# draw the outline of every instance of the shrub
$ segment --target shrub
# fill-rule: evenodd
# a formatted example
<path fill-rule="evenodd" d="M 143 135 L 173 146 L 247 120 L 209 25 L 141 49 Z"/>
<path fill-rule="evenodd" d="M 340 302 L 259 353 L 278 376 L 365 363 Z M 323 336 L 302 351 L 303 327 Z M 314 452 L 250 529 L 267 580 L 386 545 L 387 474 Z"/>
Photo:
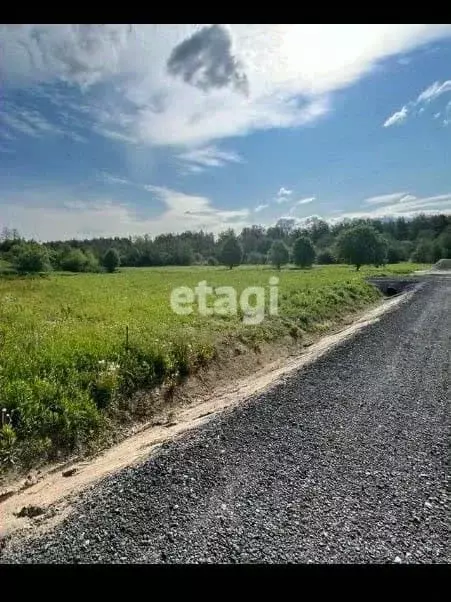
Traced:
<path fill-rule="evenodd" d="M 89 251 L 84 252 L 79 249 L 72 249 L 62 257 L 60 261 L 61 270 L 75 272 L 94 272 L 98 271 L 99 267 L 98 261 L 93 254 Z"/>
<path fill-rule="evenodd" d="M 86 262 L 85 269 L 86 272 L 99 272 L 100 270 L 100 266 L 98 258 L 90 251 L 88 250 L 89 251 L 85 251 Z"/>
<path fill-rule="evenodd" d="M 48 253 L 46 249 L 40 245 L 35 243 L 26 243 L 15 246 L 14 249 L 13 260 L 12 262 L 14 266 L 19 273 L 37 273 L 50 271 L 51 267 Z"/>
<path fill-rule="evenodd" d="M 217 258 L 213 256 L 209 256 L 207 260 L 207 265 L 211 266 L 215 266 L 219 264 L 219 262 Z"/>

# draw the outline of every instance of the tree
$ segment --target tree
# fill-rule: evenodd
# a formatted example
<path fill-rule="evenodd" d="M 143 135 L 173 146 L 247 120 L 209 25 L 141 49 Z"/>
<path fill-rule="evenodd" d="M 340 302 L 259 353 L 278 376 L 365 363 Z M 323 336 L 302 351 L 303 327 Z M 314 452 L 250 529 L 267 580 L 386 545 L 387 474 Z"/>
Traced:
<path fill-rule="evenodd" d="M 107 251 L 103 257 L 102 263 L 106 270 L 111 273 L 115 271 L 120 264 L 120 257 L 118 251 L 112 247 Z"/>
<path fill-rule="evenodd" d="M 421 240 L 417 246 L 412 255 L 411 260 L 416 263 L 432 263 L 433 257 L 433 250 L 431 242 L 427 240 Z"/>
<path fill-rule="evenodd" d="M 94 256 L 91 251 L 88 250 L 84 252 L 80 249 L 71 249 L 62 256 L 59 263 L 62 270 L 74 272 L 83 272 L 98 271 L 99 266 L 98 261 Z"/>
<path fill-rule="evenodd" d="M 438 237 L 438 241 L 441 246 L 442 250 L 442 258 L 451 258 L 451 226 L 447 226 L 447 228 L 443 230 L 442 234 Z"/>
<path fill-rule="evenodd" d="M 271 264 L 280 270 L 281 266 L 287 264 L 289 260 L 289 253 L 288 249 L 282 240 L 275 240 L 272 244 L 270 249 L 268 253 L 268 259 Z"/>
<path fill-rule="evenodd" d="M 441 246 L 439 242 L 440 241 L 435 240 L 432 244 L 432 262 L 435 263 L 441 259 L 444 255 L 444 250 Z"/>
<path fill-rule="evenodd" d="M 37 273 L 50 271 L 51 267 L 48 254 L 47 249 L 36 243 L 23 243 L 25 244 L 20 244 L 15 247 L 12 262 L 14 266 L 19 273 Z"/>
<path fill-rule="evenodd" d="M 381 265 L 385 262 L 387 243 L 381 236 L 374 227 L 367 225 L 359 225 L 348 228 L 339 234 L 337 241 L 337 256 L 346 263 L 355 265 L 358 271 L 362 265 L 369 264 Z"/>
<path fill-rule="evenodd" d="M 316 255 L 315 250 L 311 241 L 309 237 L 303 236 L 299 236 L 295 241 L 293 247 L 293 260 L 296 265 L 303 268 L 311 266 L 315 260 Z"/>
<path fill-rule="evenodd" d="M 374 255 L 372 263 L 377 267 L 387 264 L 387 259 L 388 243 L 386 239 L 382 236 L 378 234 L 375 242 L 373 251 Z"/>
<path fill-rule="evenodd" d="M 234 233 L 224 240 L 220 254 L 220 261 L 231 269 L 241 263 L 243 251 L 241 246 Z"/>
<path fill-rule="evenodd" d="M 402 255 L 399 246 L 393 243 L 390 243 L 388 247 L 387 254 L 387 261 L 389 264 L 393 264 L 398 263 L 402 260 Z"/>

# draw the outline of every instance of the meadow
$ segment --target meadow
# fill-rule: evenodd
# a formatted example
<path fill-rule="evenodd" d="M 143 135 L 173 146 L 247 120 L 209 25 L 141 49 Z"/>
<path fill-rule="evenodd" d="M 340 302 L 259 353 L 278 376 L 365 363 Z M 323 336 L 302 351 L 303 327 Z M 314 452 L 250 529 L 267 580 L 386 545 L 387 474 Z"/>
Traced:
<path fill-rule="evenodd" d="M 124 405 L 134 392 L 152 389 L 164 382 L 179 382 L 215 357 L 221 344 L 235 340 L 251 349 L 260 343 L 280 340 L 288 335 L 301 342 L 305 334 L 325 331 L 349 314 L 377 301 L 381 294 L 364 280 L 367 275 L 404 274 L 425 266 L 405 263 L 377 268 L 363 268 L 358 272 L 350 266 L 319 266 L 306 270 L 244 266 L 231 270 L 221 267 L 124 268 L 113 274 L 84 274 L 56 273 L 39 277 L 5 277 L 0 279 L 0 406 L 2 413 L 0 436 L 0 471 L 15 465 L 27 466 L 57 458 L 67 453 L 84 449 L 99 439 L 106 430 L 114 428 L 114 409 L 120 404 Z M 239 293 L 247 286 L 267 286 L 270 276 L 279 277 L 279 316 L 267 316 L 260 325 L 243 325 L 242 313 L 232 316 L 178 315 L 172 311 L 169 301 L 173 287 L 185 286 L 194 287 L 203 279 L 212 287 L 230 285 Z"/>

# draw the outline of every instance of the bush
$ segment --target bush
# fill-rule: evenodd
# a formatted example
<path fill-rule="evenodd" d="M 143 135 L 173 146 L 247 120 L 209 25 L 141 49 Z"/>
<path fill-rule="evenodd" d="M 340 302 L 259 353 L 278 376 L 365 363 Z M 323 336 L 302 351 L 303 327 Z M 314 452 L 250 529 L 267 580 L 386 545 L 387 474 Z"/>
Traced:
<path fill-rule="evenodd" d="M 45 379 L 37 377 L 31 381 L 23 379 L 14 379 L 4 384 L 1 393 L 1 403 L 12 416 L 12 424 L 3 426 L 1 437 L 2 456 L 14 451 L 24 463 L 35 462 L 37 458 L 51 459 L 59 451 L 69 451 L 89 442 L 102 426 L 103 419 L 87 393 L 79 388 L 74 381 L 60 382 L 60 378 L 49 379 L 48 375 Z"/>
<path fill-rule="evenodd" d="M 310 267 L 315 260 L 316 253 L 312 243 L 309 238 L 304 236 L 300 236 L 295 240 L 293 248 L 293 260 L 296 265 L 302 267 Z"/>
<path fill-rule="evenodd" d="M 219 262 L 217 258 L 213 256 L 209 256 L 207 260 L 207 265 L 211 266 L 215 266 L 219 264 Z"/>
<path fill-rule="evenodd" d="M 35 243 L 26 243 L 15 246 L 14 248 L 13 255 L 13 265 L 19 273 L 37 273 L 50 271 L 51 267 L 48 253 L 46 249 L 40 245 Z"/>
<path fill-rule="evenodd" d="M 120 264 L 120 257 L 118 251 L 114 248 L 110 248 L 105 254 L 102 259 L 102 263 L 106 270 L 111 273 L 115 271 Z"/>
<path fill-rule="evenodd" d="M 278 269 L 279 269 L 289 261 L 289 252 L 286 246 L 283 241 L 279 240 L 275 240 L 272 244 L 270 249 L 268 253 L 268 259 L 270 263 Z"/>
<path fill-rule="evenodd" d="M 72 249 L 62 257 L 60 261 L 60 268 L 65 271 L 78 272 L 94 272 L 98 271 L 99 267 L 98 261 L 90 251 L 83 252 L 81 249 Z"/>

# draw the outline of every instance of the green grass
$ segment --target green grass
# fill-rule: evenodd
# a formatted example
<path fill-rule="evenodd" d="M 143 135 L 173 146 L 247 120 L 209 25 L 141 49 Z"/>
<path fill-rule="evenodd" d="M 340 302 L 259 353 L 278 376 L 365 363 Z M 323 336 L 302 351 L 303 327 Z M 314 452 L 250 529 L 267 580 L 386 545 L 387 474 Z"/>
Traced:
<path fill-rule="evenodd" d="M 375 301 L 380 294 L 364 281 L 364 277 L 373 274 L 405 274 L 424 266 L 411 264 L 399 264 L 378 269 L 365 267 L 358 272 L 347 266 L 318 266 L 310 270 L 285 269 L 279 272 L 268 267 L 245 266 L 230 271 L 221 267 L 123 269 L 113 274 L 52 274 L 46 277 L 2 278 L 0 284 L 0 405 L 9 415 L 0 431 L 0 466 L 7 467 L 14 461 L 25 465 L 56 458 L 58 454 L 80 449 L 98 439 L 111 423 L 108 417 L 136 391 L 152 388 L 168 380 L 176 382 L 212 359 L 221 343 L 238 340 L 251 348 L 259 343 L 279 340 L 287 334 L 299 340 L 307 333 L 324 331 L 345 315 Z M 239 293 L 247 286 L 267 286 L 270 275 L 279 277 L 279 315 L 267 318 L 259 325 L 243 325 L 240 315 L 227 317 L 191 315 L 180 316 L 172 312 L 169 302 L 171 290 L 179 286 L 194 286 L 203 279 L 211 286 L 233 285 Z"/>

